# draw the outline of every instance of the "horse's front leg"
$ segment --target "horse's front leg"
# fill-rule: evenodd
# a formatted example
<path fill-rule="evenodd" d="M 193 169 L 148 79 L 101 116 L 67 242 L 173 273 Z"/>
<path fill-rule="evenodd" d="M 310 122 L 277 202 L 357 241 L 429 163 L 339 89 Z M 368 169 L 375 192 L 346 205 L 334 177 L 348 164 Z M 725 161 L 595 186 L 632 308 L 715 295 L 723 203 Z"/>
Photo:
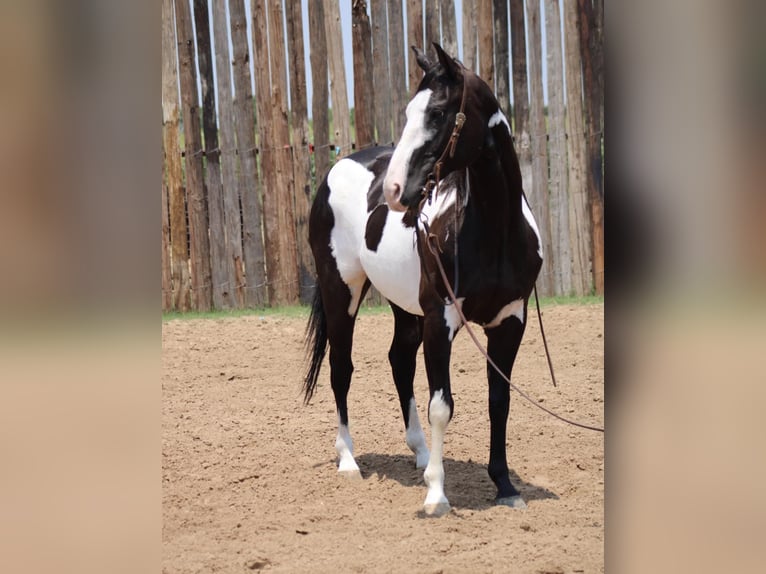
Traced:
<path fill-rule="evenodd" d="M 445 432 L 453 411 L 453 402 L 450 386 L 449 366 L 452 342 L 457 327 L 453 315 L 455 311 L 449 306 L 432 310 L 425 315 L 423 337 L 425 363 L 430 392 L 430 399 L 428 411 L 432 442 L 429 460 L 424 475 L 428 490 L 424 506 L 425 513 L 432 516 L 440 516 L 448 512 L 450 507 L 444 492 L 443 448 Z"/>
<path fill-rule="evenodd" d="M 506 456 L 506 426 L 509 413 L 510 395 L 509 385 L 488 362 L 489 404 L 489 413 L 491 426 L 490 439 L 490 452 L 488 473 L 497 487 L 496 503 L 516 508 L 525 508 L 526 504 L 510 480 Z M 509 379 L 525 328 L 525 322 L 516 316 L 507 317 L 499 326 L 485 329 L 488 339 L 488 355 Z M 526 308 L 520 317 L 526 318 Z"/>

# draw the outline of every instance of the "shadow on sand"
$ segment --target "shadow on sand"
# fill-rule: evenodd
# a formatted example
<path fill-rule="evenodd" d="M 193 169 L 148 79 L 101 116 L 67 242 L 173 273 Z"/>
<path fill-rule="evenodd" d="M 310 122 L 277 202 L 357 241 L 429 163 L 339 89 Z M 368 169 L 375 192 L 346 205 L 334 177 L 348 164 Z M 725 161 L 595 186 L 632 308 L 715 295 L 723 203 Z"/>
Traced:
<path fill-rule="evenodd" d="M 493 507 L 496 488 L 487 474 L 486 465 L 470 460 L 466 461 L 444 458 L 445 490 L 451 505 L 455 508 L 481 510 Z M 357 456 L 356 460 L 365 479 L 376 473 L 381 478 L 393 479 L 404 486 L 425 488 L 423 477 L 423 469 L 415 469 L 413 455 L 365 453 Z M 526 502 L 549 499 L 559 499 L 558 495 L 545 488 L 523 481 L 511 468 L 510 473 L 511 482 L 520 492 Z"/>

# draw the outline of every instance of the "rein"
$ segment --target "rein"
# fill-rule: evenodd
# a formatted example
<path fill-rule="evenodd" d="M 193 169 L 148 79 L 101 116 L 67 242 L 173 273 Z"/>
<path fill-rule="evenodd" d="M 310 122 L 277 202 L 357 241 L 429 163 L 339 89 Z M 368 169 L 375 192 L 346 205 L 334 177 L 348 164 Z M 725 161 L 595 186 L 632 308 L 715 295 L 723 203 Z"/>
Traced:
<path fill-rule="evenodd" d="M 427 220 L 421 219 L 426 235 L 426 243 L 437 264 L 443 282 L 452 303 L 457 311 L 463 325 L 476 346 L 487 361 L 501 377 L 514 390 L 531 404 L 562 422 L 578 427 L 604 433 L 604 428 L 589 425 L 568 419 L 541 405 L 516 386 L 502 371 L 491 358 L 476 336 L 463 313 L 455 293 L 450 285 L 439 254 L 441 250 L 438 245 L 434 246 L 434 241 L 438 241 L 436 235 L 431 233 Z M 464 76 L 463 90 L 460 109 L 455 119 L 455 125 L 445 148 L 434 166 L 434 170 L 428 176 L 422 191 L 422 198 L 418 207 L 418 213 L 422 213 L 422 205 L 427 200 L 430 204 L 433 190 L 438 197 L 438 189 L 442 164 L 448 153 L 450 158 L 454 157 L 455 149 L 461 131 L 466 119 L 464 112 L 467 83 Z M 535 282 L 534 291 L 538 317 L 547 360 L 554 387 L 557 386 L 552 363 L 543 327 L 541 312 Z M 457 261 L 457 233 L 455 233 L 455 258 Z M 455 265 L 455 279 L 458 273 L 457 265 Z"/>

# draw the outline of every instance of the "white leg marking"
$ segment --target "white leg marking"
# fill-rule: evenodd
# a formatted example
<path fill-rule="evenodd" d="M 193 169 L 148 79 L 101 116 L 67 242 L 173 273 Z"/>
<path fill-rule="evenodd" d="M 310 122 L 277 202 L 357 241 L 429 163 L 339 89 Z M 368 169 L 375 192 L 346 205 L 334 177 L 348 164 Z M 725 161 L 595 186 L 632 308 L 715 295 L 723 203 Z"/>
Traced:
<path fill-rule="evenodd" d="M 511 129 L 508 121 L 506 117 L 502 111 L 499 108 L 490 118 L 488 125 L 491 129 L 502 122 L 506 127 L 510 136 L 511 132 Z"/>
<path fill-rule="evenodd" d="M 443 448 L 445 431 L 450 419 L 450 409 L 443 397 L 443 390 L 438 390 L 430 401 L 429 410 L 429 416 L 431 428 L 432 446 L 428 465 L 424 473 L 424 477 L 428 490 L 424 506 L 426 514 L 433 515 L 441 515 L 449 511 L 449 504 L 444 492 Z"/>
<path fill-rule="evenodd" d="M 525 321 L 524 312 L 524 304 L 523 299 L 518 299 L 504 306 L 490 323 L 483 326 L 486 328 L 493 328 L 498 326 L 507 318 L 511 316 L 516 317 L 523 325 Z"/>
<path fill-rule="evenodd" d="M 444 316 L 445 322 L 449 330 L 448 339 L 452 341 L 457 331 L 462 324 L 462 321 L 458 312 L 458 311 L 448 298 L 445 301 Z M 461 297 L 457 299 L 457 305 L 461 306 L 465 298 Z"/>
<path fill-rule="evenodd" d="M 426 444 L 425 437 L 419 418 L 415 398 L 410 398 L 408 425 L 406 431 L 406 444 L 416 456 L 416 468 L 424 468 L 428 464 L 429 458 L 429 451 Z"/>
<path fill-rule="evenodd" d="M 354 477 L 360 477 L 361 475 L 359 468 L 353 457 L 353 442 L 347 425 L 341 423 L 339 417 L 339 428 L 335 446 L 339 456 L 339 463 L 338 472 L 344 474 Z"/>
<path fill-rule="evenodd" d="M 532 228 L 537 237 L 538 241 L 538 248 L 537 252 L 541 259 L 543 258 L 543 253 L 541 237 L 537 226 L 536 221 L 527 202 L 525 197 L 522 195 L 521 201 L 522 203 L 522 211 L 525 218 L 529 224 Z"/>

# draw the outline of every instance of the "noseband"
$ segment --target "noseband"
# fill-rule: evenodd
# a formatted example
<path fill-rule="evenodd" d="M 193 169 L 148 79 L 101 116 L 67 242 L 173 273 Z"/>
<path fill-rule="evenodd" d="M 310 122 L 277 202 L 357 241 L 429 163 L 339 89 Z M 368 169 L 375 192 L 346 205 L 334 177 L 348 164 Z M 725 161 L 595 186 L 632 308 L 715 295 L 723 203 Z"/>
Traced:
<path fill-rule="evenodd" d="M 433 170 L 427 175 L 426 182 L 421 191 L 421 198 L 418 208 L 418 212 L 420 212 L 425 201 L 431 202 L 433 191 L 436 190 L 436 195 L 438 198 L 438 187 L 441 179 L 440 174 L 443 163 L 449 153 L 450 158 L 454 157 L 457 142 L 466 119 L 464 112 L 467 90 L 467 81 L 464 72 L 463 77 L 463 90 L 461 100 L 460 109 L 455 118 L 455 124 L 446 146 L 441 155 L 434 165 Z"/>

